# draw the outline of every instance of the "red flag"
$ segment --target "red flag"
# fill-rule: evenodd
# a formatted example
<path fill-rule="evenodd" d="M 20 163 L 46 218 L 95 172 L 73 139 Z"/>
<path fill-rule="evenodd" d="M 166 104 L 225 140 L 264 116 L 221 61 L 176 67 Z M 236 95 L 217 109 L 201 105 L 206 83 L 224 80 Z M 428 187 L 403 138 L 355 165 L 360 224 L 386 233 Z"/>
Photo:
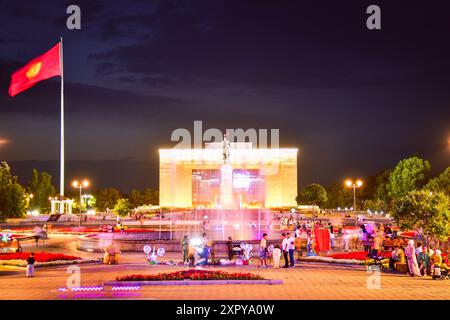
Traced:
<path fill-rule="evenodd" d="M 11 83 L 9 89 L 9 95 L 14 96 L 26 90 L 41 81 L 52 77 L 61 75 L 60 60 L 60 43 L 59 43 L 48 51 L 40 56 L 32 60 L 25 66 L 14 73 L 11 78 Z"/>

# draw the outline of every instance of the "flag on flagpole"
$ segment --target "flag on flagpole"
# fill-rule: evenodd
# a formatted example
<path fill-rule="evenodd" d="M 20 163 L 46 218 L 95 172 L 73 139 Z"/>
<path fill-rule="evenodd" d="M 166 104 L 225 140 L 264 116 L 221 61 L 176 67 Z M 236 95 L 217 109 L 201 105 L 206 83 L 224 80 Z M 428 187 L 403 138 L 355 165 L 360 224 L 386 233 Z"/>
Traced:
<path fill-rule="evenodd" d="M 33 86 L 37 83 L 52 77 L 61 75 L 60 54 L 60 49 L 61 43 L 59 43 L 42 55 L 32 60 L 26 65 L 14 73 L 11 78 L 11 83 L 9 89 L 9 95 L 14 97 L 21 92 L 26 90 Z"/>

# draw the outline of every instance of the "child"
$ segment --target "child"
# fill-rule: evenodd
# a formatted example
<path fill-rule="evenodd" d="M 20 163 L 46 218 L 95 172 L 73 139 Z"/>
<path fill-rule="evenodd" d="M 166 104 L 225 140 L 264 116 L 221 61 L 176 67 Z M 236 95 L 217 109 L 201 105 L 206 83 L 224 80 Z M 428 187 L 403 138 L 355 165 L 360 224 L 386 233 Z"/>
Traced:
<path fill-rule="evenodd" d="M 268 237 L 267 233 L 264 233 L 262 238 L 260 242 L 260 263 L 259 267 L 267 267 L 267 237 Z"/>
<path fill-rule="evenodd" d="M 189 266 L 194 266 L 195 262 L 195 254 L 196 250 L 194 246 L 189 242 L 188 249 L 188 253 L 187 257 L 189 264 Z"/>
<path fill-rule="evenodd" d="M 275 268 L 279 268 L 280 266 L 281 250 L 279 246 L 280 245 L 276 245 L 274 249 L 273 250 L 272 257 L 273 255 L 273 267 Z"/>
<path fill-rule="evenodd" d="M 35 262 L 34 253 L 31 253 L 29 257 L 27 259 L 27 264 L 26 273 L 27 277 L 33 277 L 34 275 L 34 264 Z"/>

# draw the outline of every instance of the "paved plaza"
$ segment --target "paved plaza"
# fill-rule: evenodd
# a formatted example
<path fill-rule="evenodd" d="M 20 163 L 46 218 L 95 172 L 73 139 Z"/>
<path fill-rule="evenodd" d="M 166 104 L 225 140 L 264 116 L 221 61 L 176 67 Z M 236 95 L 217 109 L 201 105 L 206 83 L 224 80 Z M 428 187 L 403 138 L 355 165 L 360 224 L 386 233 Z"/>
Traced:
<path fill-rule="evenodd" d="M 57 290 L 65 287 L 69 275 L 66 267 L 37 268 L 35 278 L 26 278 L 24 268 L 0 267 L 0 285 L 1 299 L 109 299 L 113 298 L 128 299 L 168 299 L 172 300 L 233 299 L 243 300 L 250 299 L 275 300 L 280 299 L 328 299 L 349 300 L 372 299 L 435 299 L 450 300 L 450 281 L 433 280 L 429 277 L 423 278 L 414 278 L 404 275 L 381 273 L 380 288 L 369 289 L 367 284 L 372 274 L 367 272 L 365 267 L 350 265 L 346 266 L 318 263 L 299 263 L 295 268 L 287 269 L 258 268 L 254 266 L 206 267 L 215 270 L 253 272 L 269 279 L 283 279 L 282 285 L 221 285 L 161 286 L 152 286 L 142 287 L 139 291 L 126 293 L 112 292 L 107 286 L 101 293 L 63 293 Z M 156 265 L 151 267 L 146 261 L 144 253 L 123 253 L 119 265 L 87 264 L 81 266 L 81 286 L 102 286 L 104 282 L 113 280 L 116 276 L 128 274 L 146 274 L 160 272 L 168 272 L 186 269 L 182 267 Z M 43 248 L 36 248 L 30 244 L 24 250 L 62 252 L 88 258 L 101 258 L 102 254 L 76 251 L 76 236 L 52 236 Z M 176 256 L 169 254 L 164 259 L 174 259 Z"/>

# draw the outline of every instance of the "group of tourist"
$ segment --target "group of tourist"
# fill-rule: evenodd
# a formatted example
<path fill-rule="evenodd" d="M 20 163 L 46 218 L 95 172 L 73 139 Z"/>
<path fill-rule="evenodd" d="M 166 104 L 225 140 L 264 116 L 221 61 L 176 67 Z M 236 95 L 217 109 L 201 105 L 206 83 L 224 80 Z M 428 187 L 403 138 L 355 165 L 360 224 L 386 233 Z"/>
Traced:
<path fill-rule="evenodd" d="M 260 252 L 259 256 L 260 262 L 259 267 L 269 267 L 269 261 L 272 257 L 272 266 L 275 268 L 280 268 L 280 262 L 282 255 L 284 260 L 284 268 L 294 267 L 295 263 L 294 257 L 295 245 L 295 238 L 288 233 L 282 233 L 282 241 L 281 246 L 277 244 L 269 246 L 267 244 L 268 234 L 264 233 L 262 238 L 260 242 Z"/>
<path fill-rule="evenodd" d="M 203 233 L 202 237 L 198 243 L 193 243 L 186 234 L 182 239 L 181 246 L 183 258 L 183 263 L 190 266 L 199 265 L 208 265 L 208 261 L 212 248 L 211 244 L 207 238 L 207 234 Z M 196 263 L 196 252 L 200 259 Z"/>
<path fill-rule="evenodd" d="M 436 267 L 440 269 L 440 272 L 449 272 L 448 257 L 443 258 L 441 250 L 428 248 L 420 243 L 415 247 L 414 240 L 410 239 L 406 247 L 397 245 L 393 248 L 389 262 L 389 267 L 393 270 L 403 273 L 407 273 L 414 277 L 420 277 L 430 275 L 434 275 Z"/>
<path fill-rule="evenodd" d="M 298 223 L 296 218 L 295 218 L 291 215 L 290 214 L 289 218 L 285 216 L 281 217 L 280 220 L 280 226 L 282 229 L 293 230 L 297 224 Z"/>

